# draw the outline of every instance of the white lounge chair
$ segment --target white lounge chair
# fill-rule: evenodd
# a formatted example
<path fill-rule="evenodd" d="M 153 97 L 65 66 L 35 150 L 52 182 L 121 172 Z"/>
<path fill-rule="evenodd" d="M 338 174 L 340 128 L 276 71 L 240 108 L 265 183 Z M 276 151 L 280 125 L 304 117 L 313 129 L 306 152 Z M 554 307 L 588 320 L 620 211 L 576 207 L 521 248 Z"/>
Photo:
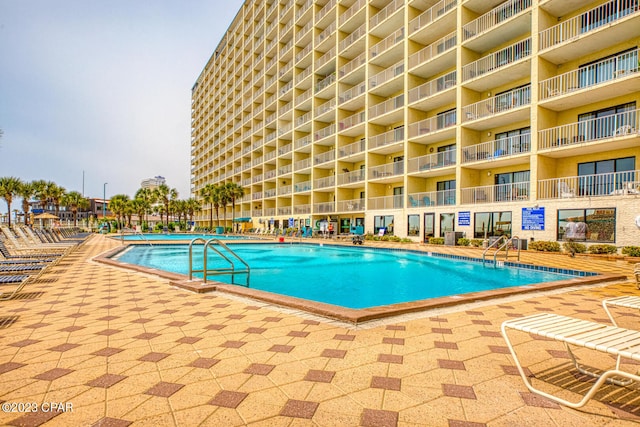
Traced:
<path fill-rule="evenodd" d="M 640 310 L 640 297 L 636 296 L 620 296 L 622 297 L 617 297 L 603 300 L 602 304 L 604 309 L 614 326 L 618 326 L 613 315 L 610 310 L 610 307 L 614 307 L 625 308 L 636 310 Z"/>
<path fill-rule="evenodd" d="M 559 195 L 562 198 L 570 198 L 575 197 L 575 193 L 574 190 L 569 187 L 567 183 L 560 181 L 557 186 Z"/>
<path fill-rule="evenodd" d="M 584 406 L 595 394 L 604 383 L 609 383 L 624 386 L 636 381 L 640 381 L 640 376 L 621 370 L 621 358 L 627 358 L 640 363 L 640 332 L 594 322 L 548 313 L 543 313 L 503 322 L 501 329 L 504 338 L 526 387 L 532 392 L 569 407 L 576 408 Z M 564 343 L 575 367 L 580 373 L 591 376 L 597 379 L 581 400 L 573 402 L 535 388 L 528 377 L 524 370 L 507 333 L 509 329 L 556 340 Z M 614 368 L 598 372 L 592 368 L 579 364 L 569 345 L 600 351 L 616 357 L 616 363 Z"/>

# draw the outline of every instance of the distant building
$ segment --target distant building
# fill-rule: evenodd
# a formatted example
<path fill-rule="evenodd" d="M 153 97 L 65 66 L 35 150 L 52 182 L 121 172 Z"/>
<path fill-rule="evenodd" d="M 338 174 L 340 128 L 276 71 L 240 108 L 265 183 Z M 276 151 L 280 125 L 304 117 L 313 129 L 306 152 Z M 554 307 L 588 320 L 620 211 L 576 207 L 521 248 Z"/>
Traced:
<path fill-rule="evenodd" d="M 160 176 L 155 176 L 155 177 L 142 180 L 141 183 L 141 188 L 148 188 L 152 190 L 164 184 L 166 184 L 166 181 L 164 177 Z"/>

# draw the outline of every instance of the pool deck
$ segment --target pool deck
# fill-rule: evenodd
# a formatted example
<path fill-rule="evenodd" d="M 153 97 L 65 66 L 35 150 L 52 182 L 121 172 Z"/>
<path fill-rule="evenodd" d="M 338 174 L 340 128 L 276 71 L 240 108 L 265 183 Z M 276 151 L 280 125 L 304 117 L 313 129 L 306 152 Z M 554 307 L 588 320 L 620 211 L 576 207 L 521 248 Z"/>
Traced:
<path fill-rule="evenodd" d="M 528 425 L 591 425 L 612 426 L 635 425 L 640 422 L 640 391 L 638 387 L 604 386 L 594 399 L 579 411 L 567 408 L 530 393 L 519 376 L 499 330 L 502 321 L 533 313 L 549 312 L 609 323 L 600 301 L 608 297 L 640 294 L 631 279 L 633 266 L 628 261 L 524 252 L 522 262 L 627 276 L 628 280 L 570 290 L 559 290 L 406 315 L 356 326 L 224 293 L 195 293 L 171 286 L 167 278 L 98 263 L 92 259 L 121 244 L 97 234 L 30 285 L 14 300 L 1 302 L 0 400 L 4 403 L 36 403 L 40 409 L 50 409 L 46 402 L 62 403 L 68 411 L 0 412 L 0 425 L 101 426 L 299 426 L 435 426 L 468 427 Z M 523 360 L 541 388 L 575 398 L 591 382 L 572 369 L 566 350 L 558 343 L 521 334 L 516 341 L 523 344 Z M 465 248 L 430 246 L 433 251 L 476 257 L 479 251 Z M 619 312 L 621 326 L 638 329 L 638 313 Z M 375 243 L 377 247 L 426 247 L 422 245 Z M 589 361 L 612 363 L 599 353 Z"/>

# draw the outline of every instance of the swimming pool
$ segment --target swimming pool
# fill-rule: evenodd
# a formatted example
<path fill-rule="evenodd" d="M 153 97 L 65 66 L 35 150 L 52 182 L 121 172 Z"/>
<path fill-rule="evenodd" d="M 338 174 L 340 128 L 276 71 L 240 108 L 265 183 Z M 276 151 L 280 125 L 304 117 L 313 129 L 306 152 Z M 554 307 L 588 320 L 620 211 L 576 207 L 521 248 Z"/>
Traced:
<path fill-rule="evenodd" d="M 193 234 L 178 233 L 174 234 L 144 233 L 142 235 L 138 234 L 125 234 L 124 236 L 118 235 L 114 237 L 128 241 L 145 241 L 145 239 L 151 241 L 190 241 L 196 238 L 202 238 L 206 240 L 213 238 L 224 240 L 252 239 L 255 237 L 249 236 L 239 235 Z"/>
<path fill-rule="evenodd" d="M 464 261 L 408 251 L 391 251 L 369 248 L 305 244 L 249 244 L 240 243 L 232 245 L 233 250 L 251 266 L 250 288 L 355 309 L 367 308 L 427 299 L 563 280 L 576 276 L 550 271 L 519 268 L 493 268 L 476 261 Z M 132 246 L 114 258 L 121 262 L 188 275 L 188 245 L 183 245 Z M 194 268 L 202 268 L 202 248 L 194 248 Z M 214 255 L 208 258 L 209 267 L 227 267 L 226 263 L 219 262 Z M 213 280 L 230 283 L 230 276 L 214 276 Z"/>

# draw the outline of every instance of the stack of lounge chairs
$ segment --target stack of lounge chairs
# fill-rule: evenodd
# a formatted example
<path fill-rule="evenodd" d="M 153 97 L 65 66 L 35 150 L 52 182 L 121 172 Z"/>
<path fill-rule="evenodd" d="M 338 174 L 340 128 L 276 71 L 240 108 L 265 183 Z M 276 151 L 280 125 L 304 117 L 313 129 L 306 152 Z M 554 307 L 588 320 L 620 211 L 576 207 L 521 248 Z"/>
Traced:
<path fill-rule="evenodd" d="M 0 300 L 6 300 L 14 298 L 28 284 L 36 280 L 50 267 L 56 264 L 66 255 L 74 250 L 85 241 L 88 235 L 75 234 L 60 230 L 56 231 L 47 231 L 41 230 L 37 232 L 27 227 L 15 227 L 11 229 L 5 226 L 0 226 Z"/>

